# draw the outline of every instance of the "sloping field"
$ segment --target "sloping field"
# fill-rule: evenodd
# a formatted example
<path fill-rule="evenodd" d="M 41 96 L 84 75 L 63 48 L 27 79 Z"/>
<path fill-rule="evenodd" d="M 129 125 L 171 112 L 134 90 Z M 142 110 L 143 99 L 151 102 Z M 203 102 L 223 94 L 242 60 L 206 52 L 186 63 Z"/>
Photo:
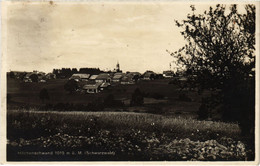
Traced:
<path fill-rule="evenodd" d="M 114 112 L 64 112 L 42 111 L 32 110 L 28 111 L 24 110 L 8 110 L 7 116 L 8 126 L 8 160 L 39 160 L 35 155 L 29 154 L 35 151 L 40 152 L 44 151 L 50 153 L 49 155 L 41 156 L 40 160 L 98 160 L 96 161 L 109 160 L 132 160 L 171 160 L 175 161 L 186 160 L 249 160 L 252 152 L 240 139 L 240 131 L 238 125 L 229 123 L 206 121 L 200 121 L 192 119 L 176 118 L 144 113 Z M 80 153 L 73 157 L 74 150 Z M 55 154 L 58 151 L 64 155 Z"/>

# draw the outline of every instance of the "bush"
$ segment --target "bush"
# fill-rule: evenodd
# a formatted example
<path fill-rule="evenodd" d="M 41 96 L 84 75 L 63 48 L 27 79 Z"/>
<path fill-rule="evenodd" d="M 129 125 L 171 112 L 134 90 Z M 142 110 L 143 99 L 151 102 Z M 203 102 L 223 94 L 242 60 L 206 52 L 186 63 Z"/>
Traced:
<path fill-rule="evenodd" d="M 31 81 L 32 79 L 32 82 L 38 82 L 38 78 L 37 74 L 34 74 L 30 75 L 30 77 Z"/>
<path fill-rule="evenodd" d="M 79 87 L 76 81 L 72 79 L 73 80 L 69 80 L 64 86 L 64 88 L 65 90 L 70 92 L 71 94 L 74 90 L 75 92 Z"/>
<path fill-rule="evenodd" d="M 143 95 L 139 89 L 138 87 L 136 90 L 135 88 L 134 94 L 133 92 L 132 97 L 130 102 L 130 106 L 139 106 L 143 105 L 144 101 L 144 99 Z"/>

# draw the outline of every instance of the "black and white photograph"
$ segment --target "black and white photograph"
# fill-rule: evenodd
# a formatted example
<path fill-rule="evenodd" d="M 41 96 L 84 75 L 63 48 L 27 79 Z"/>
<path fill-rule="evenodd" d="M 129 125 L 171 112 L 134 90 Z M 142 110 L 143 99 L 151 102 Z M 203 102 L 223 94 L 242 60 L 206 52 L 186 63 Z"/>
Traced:
<path fill-rule="evenodd" d="M 1 109 L 1 148 L 2 158 L 6 163 L 47 162 L 167 162 L 201 163 L 236 162 L 259 164 L 259 106 L 257 102 L 259 89 L 258 75 L 259 37 L 259 1 L 210 2 L 188 1 L 86 1 L 12 1 L 6 0 L 1 2 Z"/>

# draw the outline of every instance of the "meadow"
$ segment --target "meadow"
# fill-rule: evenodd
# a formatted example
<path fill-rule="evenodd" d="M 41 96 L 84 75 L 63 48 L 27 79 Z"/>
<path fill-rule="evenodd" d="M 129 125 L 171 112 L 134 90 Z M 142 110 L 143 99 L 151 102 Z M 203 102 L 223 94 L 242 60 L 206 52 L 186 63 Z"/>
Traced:
<path fill-rule="evenodd" d="M 114 154 L 112 155 L 77 155 L 76 157 L 70 154 L 61 156 L 55 155 L 45 156 L 44 160 L 98 160 L 145 161 L 153 160 L 160 161 L 164 160 L 175 161 L 209 161 L 218 160 L 222 161 L 243 160 L 248 160 L 252 151 L 246 149 L 246 145 L 240 140 L 240 130 L 237 124 L 207 121 L 200 121 L 193 119 L 188 119 L 143 113 L 115 112 L 63 112 L 31 110 L 9 110 L 7 116 L 8 126 L 7 130 L 8 136 L 8 159 L 13 160 L 39 160 L 29 155 L 20 155 L 13 152 L 28 149 L 31 151 L 48 151 L 57 152 L 86 151 L 91 154 L 101 152 Z"/>
<path fill-rule="evenodd" d="M 197 119 L 197 113 L 202 97 L 206 97 L 209 93 L 205 92 L 199 96 L 196 91 L 180 90 L 178 86 L 174 84 L 169 84 L 170 79 L 165 79 L 149 81 L 142 81 L 132 85 L 122 85 L 112 86 L 108 89 L 96 94 L 69 93 L 64 90 L 64 85 L 67 80 L 63 79 L 50 80 L 46 83 L 25 83 L 18 80 L 8 78 L 7 85 L 7 92 L 8 96 L 7 107 L 7 159 L 11 161 L 115 161 L 162 161 L 166 160 L 171 161 L 235 161 L 254 160 L 254 148 L 248 144 L 247 138 L 241 138 L 239 124 L 207 120 L 202 121 Z M 111 94 L 118 100 L 123 101 L 124 105 L 93 110 L 83 106 L 99 99 L 103 100 Z M 140 89 L 144 96 L 144 104 L 141 106 L 130 106 L 130 100 L 132 95 L 136 88 Z M 42 88 L 47 88 L 51 100 L 42 102 L 39 97 L 39 93 Z M 55 105 L 63 105 L 62 109 L 53 107 L 43 107 L 47 104 Z M 179 97 L 185 94 L 190 100 L 183 100 Z M 37 153 L 47 153 L 40 155 Z"/>
<path fill-rule="evenodd" d="M 49 104 L 55 105 L 56 104 L 63 104 L 86 105 L 94 101 L 99 100 L 104 100 L 108 95 L 112 94 L 116 100 L 122 101 L 126 107 L 122 108 L 117 108 L 115 109 L 142 112 L 156 112 L 159 114 L 165 113 L 170 114 L 175 114 L 179 116 L 191 116 L 195 117 L 200 104 L 201 97 L 196 92 L 192 91 L 179 91 L 178 87 L 173 84 L 169 84 L 169 79 L 156 80 L 150 81 L 141 81 L 136 84 L 130 85 L 120 85 L 112 86 L 108 89 L 96 94 L 92 94 L 70 93 L 64 90 L 64 85 L 67 80 L 63 79 L 48 80 L 48 82 L 44 83 L 27 83 L 14 79 L 8 78 L 7 83 L 7 91 L 8 99 L 7 106 L 11 109 L 28 108 L 40 107 Z M 129 107 L 130 103 L 131 97 L 136 88 L 139 88 L 144 95 L 144 105 L 141 107 Z M 43 103 L 40 99 L 39 94 L 42 88 L 47 88 L 50 98 Z M 179 100 L 179 96 L 184 93 L 191 98 L 192 102 L 188 102 Z M 208 94 L 205 92 L 204 96 Z"/>

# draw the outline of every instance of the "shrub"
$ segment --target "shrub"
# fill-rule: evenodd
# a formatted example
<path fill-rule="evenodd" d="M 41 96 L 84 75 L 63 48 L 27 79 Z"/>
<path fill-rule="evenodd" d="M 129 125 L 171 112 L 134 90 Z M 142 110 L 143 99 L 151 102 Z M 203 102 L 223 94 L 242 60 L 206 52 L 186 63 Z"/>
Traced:
<path fill-rule="evenodd" d="M 73 80 L 69 80 L 64 86 L 64 88 L 65 90 L 70 92 L 71 94 L 74 90 L 75 92 L 79 87 L 76 81 L 72 79 Z"/>
<path fill-rule="evenodd" d="M 138 87 L 136 90 L 135 88 L 134 94 L 133 92 L 132 97 L 130 102 L 130 106 L 139 106 L 143 105 L 144 101 L 144 99 L 143 95 L 139 89 Z"/>
<path fill-rule="evenodd" d="M 31 81 L 32 79 L 32 82 L 38 82 L 38 78 L 37 74 L 34 74 L 30 75 L 30 77 Z"/>

